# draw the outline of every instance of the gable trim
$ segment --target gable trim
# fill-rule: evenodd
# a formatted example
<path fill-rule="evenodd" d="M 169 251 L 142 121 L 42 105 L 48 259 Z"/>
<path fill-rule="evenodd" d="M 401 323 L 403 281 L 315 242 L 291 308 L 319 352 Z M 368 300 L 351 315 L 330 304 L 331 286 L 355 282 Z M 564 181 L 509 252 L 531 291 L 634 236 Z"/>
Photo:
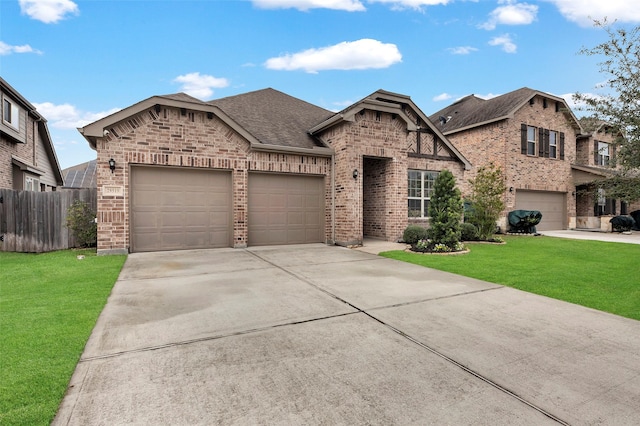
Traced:
<path fill-rule="evenodd" d="M 431 130 L 434 134 L 457 159 L 464 164 L 465 170 L 471 170 L 471 164 L 451 143 L 446 137 L 417 106 L 408 96 L 393 93 L 382 90 L 378 90 L 366 98 L 356 103 L 337 114 L 310 129 L 309 134 L 315 135 L 337 124 L 344 122 L 353 122 L 355 115 L 364 109 L 367 109 L 395 114 L 399 117 L 406 123 L 408 132 L 416 132 L 421 131 L 425 127 Z M 404 106 L 411 108 L 420 119 L 421 125 L 414 123 L 409 117 L 404 110 Z"/>

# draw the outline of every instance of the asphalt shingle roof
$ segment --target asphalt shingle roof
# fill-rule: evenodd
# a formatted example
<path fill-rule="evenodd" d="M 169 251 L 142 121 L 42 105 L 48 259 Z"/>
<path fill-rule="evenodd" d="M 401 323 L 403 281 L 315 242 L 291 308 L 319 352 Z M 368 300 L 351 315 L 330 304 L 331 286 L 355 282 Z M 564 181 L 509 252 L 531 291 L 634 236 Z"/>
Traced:
<path fill-rule="evenodd" d="M 445 134 L 453 132 L 457 130 L 478 124 L 495 120 L 509 115 L 513 113 L 517 107 L 525 103 L 534 96 L 538 92 L 532 89 L 525 87 L 494 98 L 486 100 L 480 98 L 473 95 L 465 97 L 430 116 L 430 120 Z M 440 117 L 450 118 L 444 126 L 440 121 Z"/>
<path fill-rule="evenodd" d="M 293 97 L 271 88 L 270 88 L 210 101 L 206 103 L 219 107 L 225 113 L 262 143 L 267 144 L 301 148 L 312 148 L 322 145 L 308 134 L 308 130 L 317 124 L 336 114 L 335 113 Z"/>

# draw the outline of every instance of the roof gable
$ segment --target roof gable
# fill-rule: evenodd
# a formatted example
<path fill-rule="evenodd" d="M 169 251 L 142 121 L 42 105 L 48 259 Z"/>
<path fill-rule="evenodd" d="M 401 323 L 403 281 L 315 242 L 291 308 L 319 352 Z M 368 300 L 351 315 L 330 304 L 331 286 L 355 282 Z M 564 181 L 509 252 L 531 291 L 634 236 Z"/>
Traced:
<path fill-rule="evenodd" d="M 308 152 L 311 148 L 316 155 L 330 155 L 332 150 L 308 134 L 307 130 L 316 123 L 334 113 L 272 89 L 261 90 L 206 102 L 202 101 L 183 93 L 155 96 L 149 98 L 101 119 L 82 128 L 78 129 L 89 142 L 92 148 L 96 148 L 97 139 L 104 137 L 107 128 L 157 105 L 182 108 L 213 113 L 248 141 L 252 149 L 274 151 L 294 151 Z"/>
<path fill-rule="evenodd" d="M 454 156 L 464 164 L 467 169 L 471 167 L 470 163 L 448 140 L 443 134 L 408 96 L 387 91 L 380 89 L 341 111 L 333 115 L 326 120 L 319 123 L 310 129 L 310 134 L 317 134 L 339 123 L 346 121 L 354 121 L 354 116 L 362 110 L 367 109 L 395 114 L 406 123 L 407 131 L 423 131 L 428 128 L 444 145 Z"/>

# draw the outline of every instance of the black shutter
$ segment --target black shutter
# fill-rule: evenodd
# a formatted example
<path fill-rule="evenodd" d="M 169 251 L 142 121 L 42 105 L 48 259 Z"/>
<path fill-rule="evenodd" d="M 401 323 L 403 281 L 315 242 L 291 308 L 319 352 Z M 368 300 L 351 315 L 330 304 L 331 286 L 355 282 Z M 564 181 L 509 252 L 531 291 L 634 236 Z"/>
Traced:
<path fill-rule="evenodd" d="M 521 124 L 521 154 L 527 154 L 527 125 L 525 124 Z"/>
<path fill-rule="evenodd" d="M 613 164 L 615 164 L 617 151 L 616 149 L 617 145 L 614 143 L 612 144 L 610 144 L 611 149 L 610 156 L 610 165 Z"/>
<path fill-rule="evenodd" d="M 549 158 L 550 148 L 550 143 L 549 141 L 550 137 L 550 133 L 549 129 L 544 129 L 544 157 Z"/>
<path fill-rule="evenodd" d="M 563 132 L 560 132 L 559 151 L 560 151 L 559 156 L 560 160 L 564 160 L 564 146 L 565 136 Z"/>
<path fill-rule="evenodd" d="M 594 140 L 594 165 L 598 165 L 598 141 Z"/>
<path fill-rule="evenodd" d="M 538 153 L 540 157 L 544 157 L 544 130 L 543 128 L 539 128 L 538 146 Z"/>

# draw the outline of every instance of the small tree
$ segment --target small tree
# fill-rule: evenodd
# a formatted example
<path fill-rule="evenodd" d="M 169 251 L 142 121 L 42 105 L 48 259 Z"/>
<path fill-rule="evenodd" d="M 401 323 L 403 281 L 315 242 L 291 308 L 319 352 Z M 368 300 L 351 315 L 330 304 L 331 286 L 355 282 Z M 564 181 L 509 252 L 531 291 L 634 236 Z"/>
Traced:
<path fill-rule="evenodd" d="M 503 172 L 492 163 L 488 165 L 479 168 L 475 178 L 469 181 L 471 188 L 471 193 L 470 200 L 472 204 L 472 209 L 470 209 L 470 215 L 466 220 L 476 226 L 479 240 L 491 240 L 496 228 L 496 223 L 500 214 L 504 208 L 503 195 L 506 189 Z"/>
<path fill-rule="evenodd" d="M 87 203 L 79 200 L 74 200 L 70 207 L 68 208 L 66 222 L 67 226 L 73 233 L 76 239 L 77 244 L 81 247 L 95 247 L 97 244 L 97 225 L 95 221 L 96 214 Z"/>
<path fill-rule="evenodd" d="M 436 252 L 438 244 L 445 246 L 451 251 L 458 250 L 460 244 L 461 234 L 461 221 L 463 209 L 463 205 L 459 189 L 455 185 L 455 179 L 452 173 L 446 169 L 439 173 L 434 183 L 434 192 L 430 200 L 428 210 L 428 214 L 431 219 L 430 227 L 428 231 L 428 235 L 432 245 L 436 247 Z"/>

